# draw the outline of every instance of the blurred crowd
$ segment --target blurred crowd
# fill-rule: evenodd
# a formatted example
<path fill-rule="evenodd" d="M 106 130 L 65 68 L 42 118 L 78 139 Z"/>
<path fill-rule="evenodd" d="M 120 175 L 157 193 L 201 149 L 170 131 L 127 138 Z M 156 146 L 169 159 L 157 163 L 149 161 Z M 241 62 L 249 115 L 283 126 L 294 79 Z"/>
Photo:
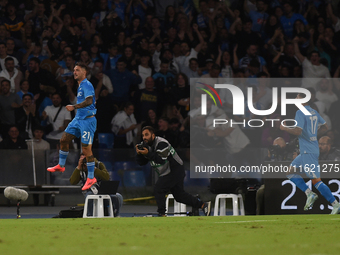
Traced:
<path fill-rule="evenodd" d="M 281 78 L 280 86 L 301 86 L 310 90 L 312 97 L 311 104 L 327 122 L 331 130 L 325 134 L 332 147 L 340 147 L 340 119 L 338 115 L 340 90 L 340 1 L 320 0 L 298 0 L 294 1 L 272 0 L 164 0 L 160 1 L 146 0 L 68 0 L 34 1 L 0 0 L 0 121 L 1 149 L 27 149 L 27 140 L 35 139 L 35 146 L 43 148 L 57 148 L 61 134 L 74 116 L 74 112 L 67 112 L 64 105 L 76 103 L 77 84 L 73 78 L 73 67 L 79 61 L 86 63 L 89 70 L 87 78 L 94 86 L 97 107 L 98 133 L 114 133 L 114 148 L 131 148 L 139 140 L 141 127 L 148 125 L 157 129 L 156 135 L 164 137 L 176 148 L 190 148 L 190 124 L 206 128 L 205 136 L 224 137 L 229 154 L 237 153 L 246 146 L 259 147 L 270 147 L 279 136 L 287 143 L 293 138 L 279 129 L 279 124 L 272 128 L 266 125 L 261 128 L 238 127 L 228 131 L 221 129 L 213 133 L 208 130 L 207 121 L 196 117 L 195 109 L 190 109 L 190 78 L 230 79 Z M 253 101 L 255 109 L 269 109 L 272 104 L 272 82 L 259 82 L 253 85 Z M 226 118 L 232 118 L 232 102 L 226 94 L 224 108 L 211 110 Z M 284 119 L 279 111 L 267 118 Z M 288 78 L 313 78 L 300 82 L 293 82 Z"/>

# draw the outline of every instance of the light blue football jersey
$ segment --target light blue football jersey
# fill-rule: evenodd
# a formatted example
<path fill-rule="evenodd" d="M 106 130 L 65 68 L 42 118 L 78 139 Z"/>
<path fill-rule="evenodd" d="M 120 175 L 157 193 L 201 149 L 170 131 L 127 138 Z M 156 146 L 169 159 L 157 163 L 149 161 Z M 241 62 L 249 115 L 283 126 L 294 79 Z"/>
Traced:
<path fill-rule="evenodd" d="M 319 126 L 325 124 L 326 122 L 325 121 L 316 110 L 313 109 L 308 105 L 304 107 L 312 114 L 310 115 L 304 115 L 304 113 L 300 110 L 299 109 L 296 113 L 295 119 L 297 122 L 297 127 L 301 128 L 302 132 L 300 136 L 298 137 L 299 139 L 300 153 L 310 153 L 319 154 L 319 149 L 317 137 L 317 133 Z"/>
<path fill-rule="evenodd" d="M 93 103 L 90 105 L 86 107 L 77 109 L 77 112 L 75 117 L 79 119 L 84 119 L 89 116 L 93 116 L 96 114 L 95 99 L 95 93 L 93 85 L 85 78 L 80 84 L 77 90 L 77 104 L 84 102 L 87 97 L 92 96 L 93 98 Z"/>

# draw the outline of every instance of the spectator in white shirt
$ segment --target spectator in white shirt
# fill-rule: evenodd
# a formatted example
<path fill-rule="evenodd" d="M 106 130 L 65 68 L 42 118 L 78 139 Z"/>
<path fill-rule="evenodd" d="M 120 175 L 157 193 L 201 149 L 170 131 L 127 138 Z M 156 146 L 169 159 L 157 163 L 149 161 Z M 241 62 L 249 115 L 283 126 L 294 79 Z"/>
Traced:
<path fill-rule="evenodd" d="M 11 57 L 7 57 L 5 60 L 5 69 L 3 69 L 0 73 L 0 82 L 4 79 L 5 79 L 9 80 L 11 84 L 11 89 L 9 90 L 13 93 L 19 92 L 20 90 L 20 83 L 23 78 L 23 76 L 22 72 L 15 67 L 14 59 Z"/>
<path fill-rule="evenodd" d="M 53 126 L 53 131 L 46 135 L 47 142 L 48 141 L 51 145 L 51 149 L 55 149 L 60 140 L 64 130 L 65 130 L 67 126 L 71 121 L 71 116 L 70 112 L 66 110 L 65 106 L 61 106 L 61 98 L 60 94 L 56 93 L 55 92 L 52 96 L 52 101 L 53 105 L 48 106 L 47 105 L 42 114 L 42 118 L 43 120 L 48 119 L 48 123 L 52 124 Z"/>
<path fill-rule="evenodd" d="M 142 83 L 141 83 L 138 85 L 139 89 L 144 89 L 145 87 L 145 82 L 146 78 L 152 76 L 153 72 L 152 68 L 149 66 L 150 56 L 148 52 L 142 52 L 140 58 L 140 60 L 141 64 L 137 66 L 137 71 L 139 75 L 142 79 Z"/>
<path fill-rule="evenodd" d="M 15 67 L 16 66 L 19 66 L 19 64 L 18 60 L 14 57 L 8 55 L 7 52 L 7 48 L 5 44 L 6 43 L 1 42 L 0 45 L 0 64 L 1 70 L 4 70 L 5 68 L 5 62 L 6 58 L 10 57 L 13 58 L 14 62 Z"/>
<path fill-rule="evenodd" d="M 320 56 L 319 52 L 315 51 L 312 51 L 309 55 L 309 59 L 308 59 L 300 53 L 298 42 L 299 39 L 296 37 L 293 41 L 294 43 L 295 53 L 299 60 L 302 64 L 303 72 L 303 78 L 310 78 L 308 79 L 303 79 L 302 82 L 302 87 L 306 88 L 308 87 L 312 87 L 316 90 L 318 90 L 317 85 L 319 81 L 323 78 L 331 78 L 330 73 L 328 68 L 320 63 Z"/>
<path fill-rule="evenodd" d="M 188 67 L 184 66 L 182 71 L 189 79 L 192 78 L 197 78 L 201 76 L 201 72 L 199 68 L 198 60 L 195 58 L 191 58 L 189 61 L 189 65 Z"/>
<path fill-rule="evenodd" d="M 338 99 L 337 95 L 332 91 L 332 87 L 333 87 L 331 83 L 333 81 L 330 79 L 323 79 L 319 82 L 319 86 L 320 90 L 316 92 L 316 97 L 319 101 L 323 102 L 326 108 L 326 112 L 328 112 L 332 103 L 337 101 Z"/>
<path fill-rule="evenodd" d="M 32 149 L 32 143 L 33 141 L 33 145 L 34 151 L 39 150 L 50 150 L 50 145 L 46 140 L 42 139 L 43 135 L 44 135 L 44 131 L 43 127 L 39 126 L 37 126 L 34 131 L 33 133 L 34 137 L 34 139 L 27 141 L 28 149 L 30 152 Z"/>
<path fill-rule="evenodd" d="M 182 42 L 180 46 L 181 48 L 181 53 L 182 55 L 175 58 L 175 60 L 179 66 L 181 72 L 184 66 L 189 66 L 189 60 L 192 58 L 197 58 L 198 53 L 201 49 L 204 42 L 204 40 L 201 34 L 198 29 L 198 25 L 194 23 L 193 28 L 193 29 L 196 33 L 199 39 L 200 43 L 194 48 L 190 48 L 187 42 Z"/>

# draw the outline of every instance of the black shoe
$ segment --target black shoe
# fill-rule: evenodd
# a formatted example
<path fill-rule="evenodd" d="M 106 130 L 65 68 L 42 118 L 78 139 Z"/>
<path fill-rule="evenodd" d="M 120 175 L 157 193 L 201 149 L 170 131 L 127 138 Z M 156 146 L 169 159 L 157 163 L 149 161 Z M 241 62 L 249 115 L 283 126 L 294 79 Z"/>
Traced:
<path fill-rule="evenodd" d="M 204 202 L 202 209 L 204 214 L 206 215 L 204 216 L 210 216 L 211 208 L 211 203 L 210 201 L 208 202 Z"/>

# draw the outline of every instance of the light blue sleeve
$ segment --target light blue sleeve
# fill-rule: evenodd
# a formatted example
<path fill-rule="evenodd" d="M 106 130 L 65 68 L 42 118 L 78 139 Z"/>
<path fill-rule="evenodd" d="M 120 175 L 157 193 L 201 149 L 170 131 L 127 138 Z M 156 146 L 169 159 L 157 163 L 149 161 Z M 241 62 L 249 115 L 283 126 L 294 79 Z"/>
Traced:
<path fill-rule="evenodd" d="M 84 94 L 85 98 L 90 97 L 90 96 L 94 97 L 95 95 L 94 89 L 91 83 L 89 81 L 84 87 Z"/>
<path fill-rule="evenodd" d="M 327 122 L 323 119 L 319 113 L 317 113 L 318 115 L 318 125 L 322 125 L 326 123 Z"/>
<path fill-rule="evenodd" d="M 305 120 L 304 114 L 303 114 L 301 110 L 299 110 L 296 112 L 295 119 L 297 123 L 297 125 L 296 126 L 302 129 L 304 128 Z"/>

